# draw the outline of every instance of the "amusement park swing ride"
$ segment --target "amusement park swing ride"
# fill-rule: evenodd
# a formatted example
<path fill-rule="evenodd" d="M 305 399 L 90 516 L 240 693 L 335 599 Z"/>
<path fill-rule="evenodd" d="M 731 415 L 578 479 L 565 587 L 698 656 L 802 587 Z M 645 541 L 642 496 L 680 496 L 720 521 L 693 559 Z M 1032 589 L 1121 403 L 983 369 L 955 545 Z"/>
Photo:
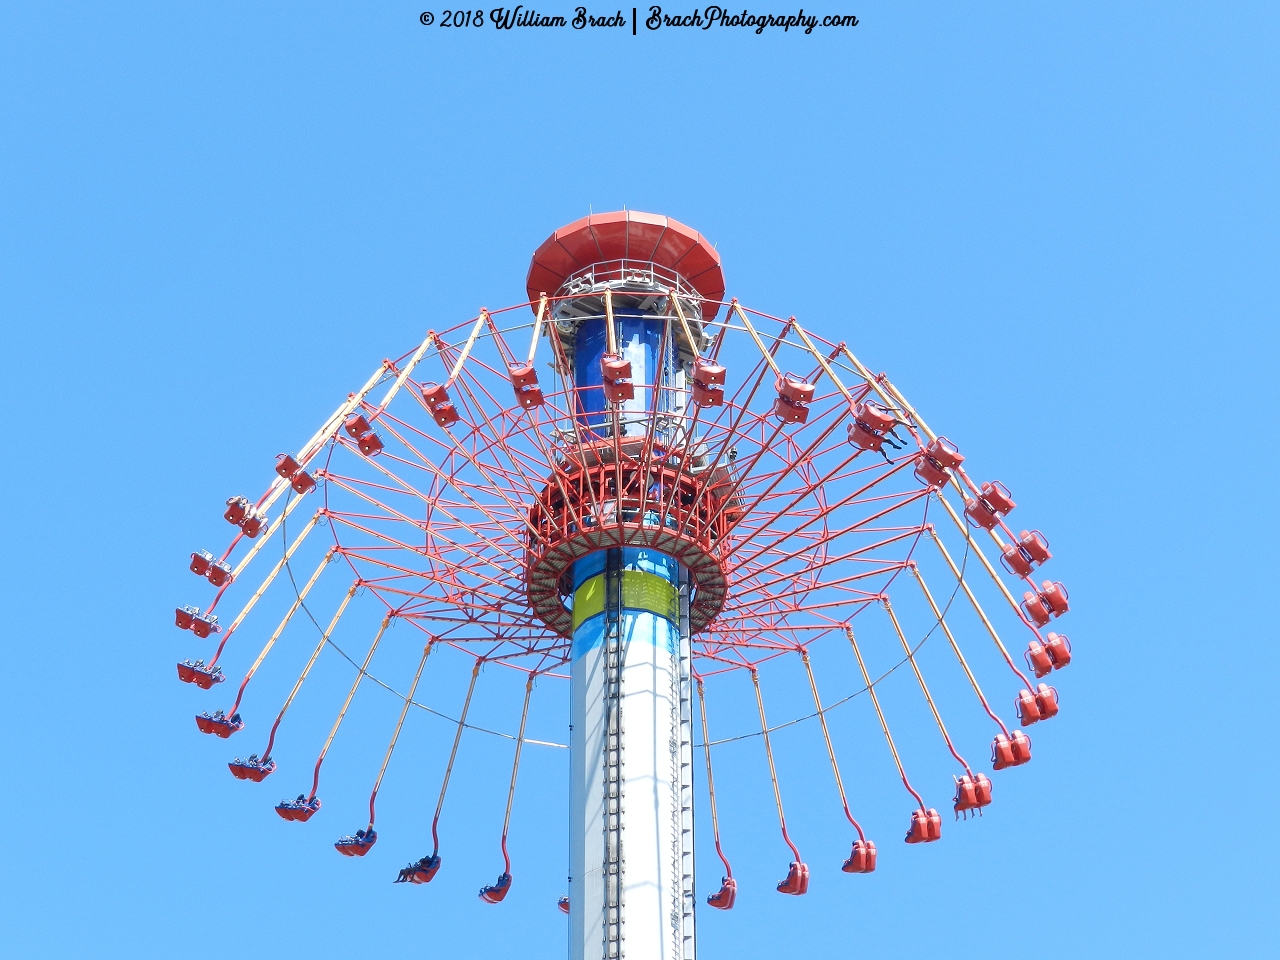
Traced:
<path fill-rule="evenodd" d="M 810 652 L 837 646 L 852 658 L 910 803 L 906 843 L 938 842 L 943 820 L 909 778 L 871 669 L 861 622 L 881 617 L 955 764 L 953 811 L 967 817 L 992 803 L 993 781 L 959 753 L 904 624 L 908 607 L 940 636 L 991 727 L 990 766 L 999 772 L 1031 761 L 1029 726 L 1059 713 L 1058 692 L 1042 679 L 1072 661 L 1068 637 L 1045 629 L 1069 609 L 1066 589 L 1039 569 L 1052 557 L 1044 534 L 1008 524 L 1016 503 L 1003 483 L 972 479 L 960 447 L 934 432 L 885 374 L 873 374 L 842 341 L 727 299 L 719 255 L 703 236 L 668 217 L 625 211 L 590 216 L 557 230 L 536 250 L 527 278 L 528 301 L 430 332 L 416 349 L 379 365 L 301 447 L 277 457 L 274 479 L 259 499 L 229 498 L 224 517 L 236 530 L 224 553 L 193 552 L 189 568 L 217 589 L 207 607 L 178 607 L 176 625 L 215 647 L 209 658 L 178 663 L 179 679 L 220 695 L 224 657 L 246 645 L 246 620 L 271 587 L 287 594 L 284 615 L 264 636 L 226 708 L 198 714 L 198 730 L 225 740 L 245 728 L 240 708 L 252 679 L 324 576 L 346 587 L 269 728 L 262 752 L 229 763 L 234 778 L 260 783 L 277 772 L 272 752 L 280 726 L 357 592 L 375 596 L 382 616 L 319 753 L 309 790 L 274 807 L 283 819 L 307 823 L 320 811 L 320 767 L 364 679 L 378 681 L 369 668 L 390 625 L 407 624 L 422 646 L 370 797 L 368 825 L 333 844 L 341 855 L 363 857 L 376 844 L 376 796 L 433 654 L 470 665 L 432 823 L 433 851 L 400 870 L 398 882 L 430 884 L 441 868 L 438 824 L 482 669 L 510 670 L 525 681 L 502 834 L 503 872 L 479 897 L 496 905 L 513 889 L 507 836 L 534 686 L 568 693 L 571 717 L 569 891 L 558 903 L 569 917 L 571 958 L 690 960 L 695 952 L 694 781 L 703 772 L 721 881 L 705 903 L 732 910 L 739 889 L 720 837 L 706 690 L 730 674 L 749 678 L 783 840 L 792 859 L 777 892 L 800 897 L 809 890 L 810 870 L 788 830 L 764 696 L 771 667 L 788 660 L 800 664 L 852 838 L 844 873 L 873 874 L 880 851 L 853 814 Z M 985 652 L 1008 667 L 1017 688 L 1007 722 L 979 684 L 954 621 L 966 610 Z M 291 564 L 317 530 L 325 531 L 317 566 Z M 228 624 L 218 620 L 225 596 L 241 603 Z M 1007 631 L 1021 633 L 1025 649 L 1015 658 Z"/>

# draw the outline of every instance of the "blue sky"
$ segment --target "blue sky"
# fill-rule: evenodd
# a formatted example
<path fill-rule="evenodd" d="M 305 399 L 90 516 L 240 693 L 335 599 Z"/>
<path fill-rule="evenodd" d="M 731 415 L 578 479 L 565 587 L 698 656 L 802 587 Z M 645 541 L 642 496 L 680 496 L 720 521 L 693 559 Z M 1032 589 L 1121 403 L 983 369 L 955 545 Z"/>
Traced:
<path fill-rule="evenodd" d="M 366 690 L 326 769 L 326 811 L 302 828 L 270 813 L 280 786 L 233 782 L 223 765 L 234 747 L 198 736 L 190 715 L 209 703 L 173 677 L 174 660 L 201 652 L 171 626 L 172 607 L 196 598 L 185 555 L 223 542 L 222 499 L 261 488 L 274 454 L 299 442 L 380 360 L 411 348 L 427 329 L 521 299 L 529 255 L 551 230 L 592 210 L 632 207 L 676 216 L 719 244 L 731 295 L 851 344 L 1016 497 L 1054 543 L 1054 574 L 1070 585 L 1076 661 L 1061 678 L 1064 713 L 1038 735 L 1035 763 L 1002 780 L 990 815 L 924 849 L 898 844 L 908 808 L 868 716 L 840 720 L 842 742 L 883 856 L 872 878 L 838 873 L 849 842 L 809 731 L 784 744 L 796 829 L 816 876 L 807 898 L 772 894 L 785 868 L 757 746 L 725 747 L 728 836 L 745 890 L 732 914 L 699 914 L 702 957 L 872 955 L 885 957 L 1276 956 L 1274 667 L 1277 230 L 1277 11 L 1269 4 L 905 4 L 855 4 L 858 28 L 793 34 L 440 30 L 403 4 L 74 5 L 6 10 L 0 28 L 0 310 L 7 417 L 0 666 L 6 680 L 0 933 L 12 957 L 564 956 L 564 756 L 530 748 L 512 833 L 520 882 L 500 909 L 479 904 L 474 889 L 493 878 L 510 747 L 477 738 L 454 794 L 448 866 L 430 887 L 390 886 L 395 870 L 422 851 L 440 769 L 429 752 L 448 728 L 416 717 L 379 801 L 383 840 L 364 861 L 337 857 L 330 842 L 355 827 L 395 706 Z M 318 696 L 291 719 L 300 764 L 326 728 L 335 700 Z M 534 720 L 549 738 L 566 722 L 552 703 Z M 500 720 L 513 697 L 494 687 L 487 708 Z M 703 894 L 717 879 L 702 832 Z M 317 688 L 346 684 L 336 663 Z"/>

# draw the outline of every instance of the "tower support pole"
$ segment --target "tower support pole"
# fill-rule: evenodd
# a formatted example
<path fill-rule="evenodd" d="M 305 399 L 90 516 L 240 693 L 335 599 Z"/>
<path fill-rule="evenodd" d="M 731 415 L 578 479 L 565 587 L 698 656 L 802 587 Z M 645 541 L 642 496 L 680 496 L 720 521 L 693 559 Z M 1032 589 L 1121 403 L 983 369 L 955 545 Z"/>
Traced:
<path fill-rule="evenodd" d="M 571 683 L 572 712 L 570 810 L 570 960 L 694 960 L 692 762 L 687 575 L 675 559 L 649 547 L 621 545 L 607 547 L 576 561 L 573 568 Z M 646 388 L 617 415 L 594 395 L 600 382 L 599 357 L 609 339 L 632 361 L 635 383 L 665 385 L 668 364 L 656 348 L 666 318 L 631 315 L 620 319 L 613 338 L 604 329 L 578 329 L 574 353 L 574 379 L 581 398 L 580 421 L 596 438 L 618 429 L 629 435 L 654 427 L 635 415 L 653 407 Z"/>

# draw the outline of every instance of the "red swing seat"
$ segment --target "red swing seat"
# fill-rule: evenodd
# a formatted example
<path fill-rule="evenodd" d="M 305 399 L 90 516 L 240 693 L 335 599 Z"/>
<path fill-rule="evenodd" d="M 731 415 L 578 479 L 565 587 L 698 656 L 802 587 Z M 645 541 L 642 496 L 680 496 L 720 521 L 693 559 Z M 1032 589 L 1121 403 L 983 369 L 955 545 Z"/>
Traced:
<path fill-rule="evenodd" d="M 1070 664 L 1072 657 L 1069 639 L 1065 636 L 1050 632 L 1047 636 L 1044 648 L 1052 662 L 1054 669 L 1061 669 Z"/>
<path fill-rule="evenodd" d="M 612 382 L 605 379 L 603 386 L 606 400 L 611 403 L 619 403 L 634 399 L 634 385 L 628 381 Z"/>
<path fill-rule="evenodd" d="M 295 492 L 299 494 L 305 494 L 315 489 L 317 484 L 310 474 L 304 470 L 298 470 L 292 477 L 290 481 L 290 485 Z"/>
<path fill-rule="evenodd" d="M 1024 658 L 1037 678 L 1048 675 L 1054 668 L 1053 659 L 1043 645 L 1037 639 L 1029 642 L 1028 648 L 1024 653 Z"/>
<path fill-rule="evenodd" d="M 707 387 L 722 386 L 726 383 L 726 367 L 701 358 L 695 358 L 693 365 L 692 377 L 695 382 L 700 383 Z"/>
<path fill-rule="evenodd" d="M 367 419 L 362 414 L 354 414 L 345 421 L 343 425 L 344 429 L 352 439 L 357 439 L 364 434 L 370 431 L 371 427 Z"/>
<path fill-rule="evenodd" d="M 692 385 L 692 401 L 694 405 L 703 408 L 714 407 L 723 405 L 724 397 L 724 391 L 717 387 L 709 386 L 695 380 Z"/>
<path fill-rule="evenodd" d="M 1061 582 L 1053 582 L 1045 580 L 1042 584 L 1040 595 L 1049 608 L 1054 617 L 1060 616 L 1069 611 L 1069 606 L 1067 590 Z"/>
<path fill-rule="evenodd" d="M 246 760 L 239 758 L 227 765 L 235 778 L 255 782 L 261 782 L 268 776 L 276 770 L 276 763 L 269 757 L 259 761 L 255 756 Z"/>
<path fill-rule="evenodd" d="M 276 813 L 284 819 L 300 822 L 307 822 L 321 807 L 321 801 L 318 797 L 306 798 L 301 796 L 296 800 L 284 800 L 275 806 Z"/>
<path fill-rule="evenodd" d="M 774 405 L 774 415 L 785 423 L 806 423 L 809 411 L 807 404 L 812 401 L 817 387 L 792 374 L 788 373 L 777 378 L 775 386 L 778 395 Z"/>
<path fill-rule="evenodd" d="M 695 405 L 701 407 L 722 406 L 725 392 L 722 388 L 726 381 L 726 367 L 697 357 L 693 362 L 692 379 L 692 400 Z"/>
<path fill-rule="evenodd" d="M 802 862 L 794 861 L 790 863 L 788 876 L 776 886 L 779 893 L 796 896 L 804 895 L 808 891 L 809 883 L 809 867 Z"/>
<path fill-rule="evenodd" d="M 999 770 L 1028 763 L 1031 758 L 1031 740 L 1022 730 L 1015 730 L 1011 735 L 997 734 L 992 743 L 992 761 L 994 770 Z"/>
<path fill-rule="evenodd" d="M 421 393 L 424 401 L 438 425 L 444 428 L 450 427 L 461 419 L 454 405 L 450 400 L 446 388 L 442 385 L 422 386 Z"/>
<path fill-rule="evenodd" d="M 966 816 L 969 811 L 980 810 L 992 802 L 991 781 L 983 774 L 970 775 L 966 774 L 956 780 L 956 794 L 954 800 L 954 810 L 957 816 L 963 812 Z"/>
<path fill-rule="evenodd" d="M 959 453 L 958 448 L 945 437 L 938 437 L 929 443 L 917 458 L 914 472 L 916 477 L 928 486 L 940 487 L 946 483 L 949 478 L 949 471 L 960 464 L 965 458 Z"/>
<path fill-rule="evenodd" d="M 728 910 L 732 909 L 736 900 L 737 886 L 736 879 L 729 877 L 723 877 L 721 889 L 707 897 L 707 902 L 711 907 L 721 910 Z"/>
<path fill-rule="evenodd" d="M 224 514 L 224 518 L 231 524 L 239 526 L 243 523 L 251 508 L 250 501 L 244 496 L 233 496 L 226 501 L 227 509 Z"/>
<path fill-rule="evenodd" d="M 342 855 L 350 857 L 363 857 L 376 842 L 377 838 L 377 832 L 370 829 L 366 832 L 361 832 L 361 835 L 350 835 L 342 837 L 339 841 L 335 842 L 334 846 Z"/>
<path fill-rule="evenodd" d="M 1059 711 L 1058 695 L 1056 689 L 1041 682 L 1034 692 L 1026 689 L 1021 690 L 1015 702 L 1019 715 L 1021 725 L 1025 727 L 1044 719 L 1048 719 L 1057 715 Z"/>
<path fill-rule="evenodd" d="M 850 443 L 862 450 L 870 450 L 879 452 L 883 449 L 884 437 L 871 431 L 866 425 L 859 421 L 855 421 L 847 427 L 847 436 Z"/>
<path fill-rule="evenodd" d="M 190 629 L 198 637 L 202 639 L 208 638 L 211 634 L 221 632 L 221 628 L 217 623 L 217 616 L 212 614 L 201 614 L 197 612 L 193 615 Z"/>
<path fill-rule="evenodd" d="M 537 373 L 532 363 L 524 362 L 513 362 L 508 365 L 509 376 L 517 402 L 525 409 L 530 409 L 545 404 L 545 398 L 539 386 Z"/>
<path fill-rule="evenodd" d="M 207 690 L 226 679 L 219 667 L 206 666 L 202 661 L 194 661 L 187 660 L 177 664 L 177 671 L 180 680 L 185 683 L 193 683 L 203 689 Z"/>
<path fill-rule="evenodd" d="M 863 840 L 854 841 L 850 856 L 843 864 L 842 871 L 848 873 L 873 873 L 876 867 L 877 853 L 874 842 Z"/>
<path fill-rule="evenodd" d="M 192 628 L 195 616 L 199 613 L 199 608 L 191 605 L 185 605 L 175 609 L 175 624 L 179 629 L 188 630 Z"/>
<path fill-rule="evenodd" d="M 985 530 L 992 530 L 1004 516 L 1017 506 L 1007 488 L 999 481 L 982 483 L 978 496 L 970 500 L 966 504 L 964 512 L 970 523 Z"/>
<path fill-rule="evenodd" d="M 1008 544 L 1001 551 L 1001 562 L 1008 571 L 1016 576 L 1025 577 L 1029 575 L 1033 568 L 1033 563 L 1018 544 Z"/>
<path fill-rule="evenodd" d="M 613 353 L 604 353 L 601 358 L 602 385 L 606 400 L 610 403 L 623 402 L 634 398 L 634 385 L 630 382 L 633 372 L 631 361 Z"/>
<path fill-rule="evenodd" d="M 367 456 L 374 456 L 385 448 L 379 436 L 372 429 L 368 420 L 362 414 L 355 414 L 347 419 L 344 423 L 344 429 L 352 439 L 356 440 L 361 453 Z"/>
<path fill-rule="evenodd" d="M 1034 564 L 1041 564 L 1048 561 L 1052 556 L 1049 549 L 1048 541 L 1040 531 L 1030 531 L 1022 530 L 1018 542 L 1022 550 Z"/>
<path fill-rule="evenodd" d="M 494 884 L 482 887 L 479 893 L 480 899 L 487 903 L 494 904 L 502 902 L 510 889 L 512 878 L 509 873 L 503 872 Z"/>
<path fill-rule="evenodd" d="M 1016 508 L 1016 502 L 1012 500 L 1011 493 L 1001 481 L 983 482 L 980 487 L 980 497 L 997 516 L 1002 518 Z"/>
<path fill-rule="evenodd" d="M 232 570 L 230 565 L 227 561 L 221 560 L 213 560 L 207 567 L 206 577 L 211 584 L 216 587 L 221 587 L 228 583 L 232 580 Z"/>
<path fill-rule="evenodd" d="M 286 453 L 277 454 L 275 470 L 279 476 L 287 480 L 292 478 L 301 468 L 298 462 L 293 456 Z"/>
<path fill-rule="evenodd" d="M 434 877 L 440 868 L 441 862 L 440 856 L 434 854 L 423 858 L 414 865 L 415 869 L 410 878 L 410 882 L 417 884 L 429 883 Z"/>
<path fill-rule="evenodd" d="M 853 413 L 856 421 L 861 423 L 868 429 L 880 434 L 886 433 L 895 427 L 898 421 L 889 409 L 876 401 L 866 400 L 855 405 Z"/>
<path fill-rule="evenodd" d="M 904 841 L 910 844 L 933 842 L 941 838 L 941 816 L 935 809 L 929 809 L 917 809 L 912 812 L 911 823 Z"/>
<path fill-rule="evenodd" d="M 945 437 L 939 436 L 930 442 L 924 449 L 924 454 L 936 464 L 941 470 L 950 470 L 960 465 L 965 458 L 959 451 L 957 446 Z"/>
<path fill-rule="evenodd" d="M 225 740 L 243 728 L 244 724 L 238 713 L 228 717 L 220 711 L 211 714 L 206 711 L 196 716 L 195 719 L 198 727 L 202 733 L 215 735 Z"/>
<path fill-rule="evenodd" d="M 261 531 L 267 527 L 268 521 L 265 515 L 251 508 L 240 525 L 245 535 L 251 539 L 256 538 Z"/>
<path fill-rule="evenodd" d="M 914 470 L 915 476 L 922 482 L 931 487 L 941 487 L 947 482 L 948 474 L 929 458 L 922 454 L 918 456 Z"/>
<path fill-rule="evenodd" d="M 602 376 L 605 381 L 614 381 L 629 380 L 633 374 L 631 361 L 615 353 L 603 353 L 600 360 Z"/>
<path fill-rule="evenodd" d="M 1045 599 L 1036 592 L 1026 591 L 1021 605 L 1027 616 L 1035 626 L 1040 627 L 1047 625 L 1052 618 L 1051 612 Z"/>
<path fill-rule="evenodd" d="M 776 386 L 778 394 L 793 404 L 806 404 L 812 401 L 816 390 L 816 386 L 807 382 L 792 374 L 788 373 L 777 379 Z"/>

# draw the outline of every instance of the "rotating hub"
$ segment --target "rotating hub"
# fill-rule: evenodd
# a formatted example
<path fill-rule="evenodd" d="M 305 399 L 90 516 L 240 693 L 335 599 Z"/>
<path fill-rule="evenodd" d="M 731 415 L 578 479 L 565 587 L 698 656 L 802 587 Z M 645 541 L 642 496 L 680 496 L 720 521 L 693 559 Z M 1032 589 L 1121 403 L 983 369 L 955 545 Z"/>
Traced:
<path fill-rule="evenodd" d="M 721 557 L 732 526 L 740 519 L 741 503 L 731 494 L 732 478 L 726 469 L 681 470 L 678 458 L 656 449 L 645 466 L 642 438 L 629 439 L 616 444 L 606 440 L 582 446 L 582 459 L 552 478 L 530 509 L 526 562 L 527 597 L 533 612 L 557 634 L 570 636 L 574 619 L 565 601 L 571 592 L 572 563 L 599 550 L 623 546 L 652 548 L 677 560 L 688 572 L 690 591 L 690 630 L 695 634 L 709 625 L 724 606 L 729 586 Z"/>

